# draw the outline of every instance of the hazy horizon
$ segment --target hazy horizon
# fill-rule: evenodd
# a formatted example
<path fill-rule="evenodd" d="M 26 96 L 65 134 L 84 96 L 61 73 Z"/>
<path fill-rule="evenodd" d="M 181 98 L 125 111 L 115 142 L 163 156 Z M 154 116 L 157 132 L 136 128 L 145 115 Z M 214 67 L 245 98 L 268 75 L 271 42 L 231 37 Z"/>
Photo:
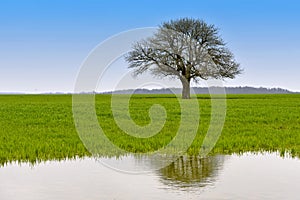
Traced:
<path fill-rule="evenodd" d="M 300 93 L 300 91 L 292 91 L 284 88 L 270 87 L 272 88 L 265 87 L 261 87 L 241 86 L 226 86 L 223 88 L 228 89 L 235 89 L 237 90 L 242 88 L 243 89 L 250 88 L 248 89 L 265 90 L 280 90 L 284 91 L 285 90 L 288 92 L 296 93 Z M 73 91 L 53 91 L 35 92 L 24 92 L 20 91 L 4 92 L 0 91 L 0 94 L 77 94 Z M 150 91 L 161 90 L 167 90 L 171 88 L 162 88 L 164 87 L 158 88 L 160 87 L 154 88 L 147 88 L 140 87 L 142 88 L 133 88 L 112 90 L 100 91 L 91 91 L 100 94 L 107 93 L 123 91 L 140 90 L 146 90 Z M 206 89 L 209 87 L 201 86 L 195 86 L 191 88 L 197 88 Z M 179 90 L 183 88 L 179 87 L 172 87 L 172 89 L 174 89 Z M 86 91 L 82 91 L 82 93 L 91 93 L 87 91 Z"/>

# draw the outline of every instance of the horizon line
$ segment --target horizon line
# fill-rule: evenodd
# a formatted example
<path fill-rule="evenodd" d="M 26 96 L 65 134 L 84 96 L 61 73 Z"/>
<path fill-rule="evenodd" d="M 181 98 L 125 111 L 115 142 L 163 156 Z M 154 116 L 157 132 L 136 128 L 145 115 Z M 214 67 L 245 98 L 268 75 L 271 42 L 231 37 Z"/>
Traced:
<path fill-rule="evenodd" d="M 180 87 L 170 87 L 168 88 L 150 88 L 152 89 L 146 88 L 138 88 L 134 89 L 132 88 L 115 90 L 97 91 L 96 90 L 92 91 L 84 91 L 80 92 L 68 91 L 40 91 L 42 92 L 34 91 L 0 91 L 0 95 L 3 95 L 8 94 L 6 95 L 13 94 L 38 94 L 80 94 L 85 93 L 104 94 L 116 92 L 127 91 L 134 90 L 132 91 L 139 90 L 146 90 L 150 91 L 157 90 L 171 89 L 169 88 L 176 89 L 183 89 Z M 267 87 L 259 86 L 261 87 L 249 86 L 224 86 L 225 90 L 227 88 L 233 89 L 244 88 L 260 89 L 273 90 L 282 90 L 291 93 L 300 93 L 300 91 L 296 90 L 290 90 L 285 88 L 279 87 Z M 197 88 L 206 89 L 209 87 L 204 87 L 198 86 L 200 87 L 190 87 L 193 88 Z M 219 86 L 210 86 L 213 87 L 221 87 Z"/>

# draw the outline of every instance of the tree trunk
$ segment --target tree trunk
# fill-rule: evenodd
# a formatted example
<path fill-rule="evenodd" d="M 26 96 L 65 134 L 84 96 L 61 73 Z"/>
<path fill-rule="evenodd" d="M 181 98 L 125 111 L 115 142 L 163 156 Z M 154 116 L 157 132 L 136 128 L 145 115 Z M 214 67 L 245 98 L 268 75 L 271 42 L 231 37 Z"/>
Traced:
<path fill-rule="evenodd" d="M 185 78 L 181 78 L 182 86 L 183 86 L 182 91 L 182 99 L 190 99 L 190 81 Z"/>

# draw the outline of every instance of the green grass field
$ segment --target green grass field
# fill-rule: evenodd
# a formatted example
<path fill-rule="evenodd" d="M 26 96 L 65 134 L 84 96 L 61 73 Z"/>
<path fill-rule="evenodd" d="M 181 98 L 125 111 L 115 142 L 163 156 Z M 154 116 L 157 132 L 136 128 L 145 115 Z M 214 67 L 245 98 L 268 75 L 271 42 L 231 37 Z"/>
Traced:
<path fill-rule="evenodd" d="M 46 160 L 80 157 L 90 155 L 80 140 L 75 128 L 72 111 L 72 95 L 0 95 L 0 165 L 12 161 L 25 161 L 34 162 Z M 287 95 L 227 95 L 227 115 L 222 134 L 211 154 L 219 153 L 224 154 L 267 151 L 278 151 L 283 154 L 287 152 L 294 156 L 300 157 L 300 94 L 289 94 Z M 110 107 L 110 95 L 96 95 L 96 109 L 98 120 L 106 135 L 113 143 L 121 148 L 134 153 L 154 151 L 169 143 L 176 134 L 180 121 L 180 110 L 177 99 L 171 95 L 134 95 L 130 102 L 130 113 L 133 120 L 140 125 L 147 125 L 150 121 L 147 110 L 154 104 L 160 104 L 165 107 L 168 115 L 166 123 L 162 130 L 155 136 L 145 139 L 128 136 L 116 126 Z M 200 105 L 201 119 L 198 133 L 193 143 L 188 150 L 188 154 L 197 155 L 210 121 L 210 99 L 208 95 L 198 95 Z"/>

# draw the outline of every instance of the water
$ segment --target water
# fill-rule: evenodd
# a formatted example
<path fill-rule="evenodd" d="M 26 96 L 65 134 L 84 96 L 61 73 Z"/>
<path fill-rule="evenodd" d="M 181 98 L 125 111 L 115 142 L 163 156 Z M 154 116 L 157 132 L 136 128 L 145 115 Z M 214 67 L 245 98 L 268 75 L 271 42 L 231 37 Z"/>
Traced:
<path fill-rule="evenodd" d="M 299 199 L 300 171 L 300 159 L 282 158 L 275 154 L 261 155 L 246 154 L 241 156 L 215 156 L 204 159 L 200 159 L 193 157 L 182 157 L 172 164 L 162 169 L 147 173 L 137 174 L 132 174 L 113 170 L 103 165 L 94 159 L 90 158 L 57 162 L 53 161 L 38 164 L 34 166 L 25 163 L 19 164 L 14 163 L 0 168 L 0 200 L 46 200 L 59 199 L 66 200 L 70 199 L 75 200 L 87 199 L 92 200 L 111 200 L 158 199 L 165 200 L 170 199 L 174 200 L 191 199 L 283 199 Z M 130 159 L 133 165 L 144 163 L 142 158 Z M 120 164 L 120 160 L 115 162 Z M 152 165 L 148 163 L 148 167 Z"/>

